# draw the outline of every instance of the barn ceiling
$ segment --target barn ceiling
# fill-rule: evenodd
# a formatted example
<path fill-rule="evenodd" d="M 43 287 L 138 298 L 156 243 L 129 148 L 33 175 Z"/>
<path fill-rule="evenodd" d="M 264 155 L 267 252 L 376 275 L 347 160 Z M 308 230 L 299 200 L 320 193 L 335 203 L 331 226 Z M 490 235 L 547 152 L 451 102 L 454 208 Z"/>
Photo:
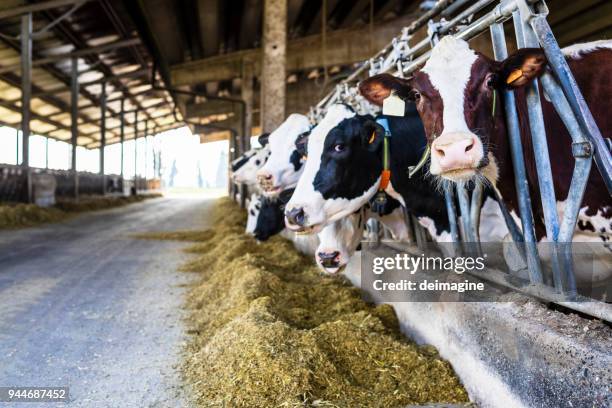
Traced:
<path fill-rule="evenodd" d="M 183 125 L 182 120 L 187 117 L 203 124 L 226 119 L 232 115 L 221 102 L 207 103 L 207 97 L 240 97 L 240 65 L 245 57 L 259 60 L 261 43 L 263 0 L 2 0 L 0 4 L 0 124 L 19 127 L 21 118 L 20 27 L 21 18 L 12 11 L 21 7 L 56 2 L 64 5 L 33 13 L 33 30 L 36 34 L 33 44 L 32 132 L 65 141 L 70 140 L 70 91 L 71 55 L 78 59 L 79 84 L 78 144 L 91 148 L 99 146 L 102 83 L 105 79 L 108 104 L 107 144 L 119 142 L 121 100 L 126 112 L 126 140 L 134 137 L 134 111 L 139 110 L 139 120 L 146 118 L 149 129 L 160 131 Z M 328 47 L 327 67 L 330 73 L 348 72 L 356 63 L 364 60 L 423 12 L 422 5 L 429 3 L 418 0 L 288 0 L 288 84 L 317 81 L 322 65 L 320 54 L 323 15 L 325 10 Z M 561 45 L 612 36 L 612 2 L 605 0 L 582 0 L 578 2 L 551 0 L 548 4 L 551 12 L 549 20 Z M 306 104 L 316 102 L 317 92 L 303 92 L 287 96 Z M 155 66 L 155 84 L 171 91 L 153 89 L 151 73 Z M 138 130 L 142 134 L 145 125 L 142 121 Z"/>

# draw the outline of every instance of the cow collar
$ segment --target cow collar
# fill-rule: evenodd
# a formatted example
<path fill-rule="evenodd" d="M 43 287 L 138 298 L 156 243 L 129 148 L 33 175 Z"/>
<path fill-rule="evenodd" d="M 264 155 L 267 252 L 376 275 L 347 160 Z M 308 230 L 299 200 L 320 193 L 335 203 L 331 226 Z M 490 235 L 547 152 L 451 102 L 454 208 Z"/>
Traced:
<path fill-rule="evenodd" d="M 379 125 L 383 127 L 384 131 L 383 144 L 383 169 L 381 173 L 381 180 L 379 186 L 379 191 L 384 191 L 388 187 L 390 180 L 391 175 L 390 164 L 390 139 L 392 135 L 389 126 L 388 120 L 384 117 L 381 117 L 375 120 Z"/>

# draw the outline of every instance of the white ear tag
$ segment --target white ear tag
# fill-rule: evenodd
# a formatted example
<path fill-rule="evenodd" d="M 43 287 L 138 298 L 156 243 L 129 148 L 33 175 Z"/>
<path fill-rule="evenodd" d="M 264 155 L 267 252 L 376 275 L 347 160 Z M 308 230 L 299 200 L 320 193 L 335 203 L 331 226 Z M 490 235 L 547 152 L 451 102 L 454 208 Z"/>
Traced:
<path fill-rule="evenodd" d="M 382 114 L 389 116 L 404 116 L 405 112 L 405 103 L 403 100 L 393 93 L 391 93 L 388 97 L 384 99 L 383 103 L 383 107 Z"/>

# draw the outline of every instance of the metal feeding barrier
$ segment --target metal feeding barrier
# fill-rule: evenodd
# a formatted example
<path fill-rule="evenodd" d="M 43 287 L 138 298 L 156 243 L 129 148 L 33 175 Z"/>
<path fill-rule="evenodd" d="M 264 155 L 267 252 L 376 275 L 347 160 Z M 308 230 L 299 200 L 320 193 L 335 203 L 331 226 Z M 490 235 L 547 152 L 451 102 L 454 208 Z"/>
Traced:
<path fill-rule="evenodd" d="M 572 240 L 593 159 L 606 185 L 608 193 L 612 193 L 612 161 L 610 149 L 597 126 L 547 21 L 548 8 L 543 0 L 480 0 L 470 5 L 468 0 L 439 0 L 434 7 L 407 27 L 384 48 L 362 65 L 310 110 L 311 120 L 316 123 L 320 120 L 329 106 L 335 103 L 349 103 L 358 113 L 365 113 L 369 109 L 356 91 L 355 82 L 366 74 L 373 75 L 387 72 L 404 78 L 425 63 L 434 45 L 442 36 L 449 35 L 468 41 L 488 31 L 495 59 L 502 60 L 508 56 L 503 24 L 512 21 L 518 48 L 541 47 L 545 53 L 553 74 L 547 72 L 538 80 L 571 136 L 572 150 L 575 161 L 571 183 L 562 219 L 558 214 L 538 84 L 537 80 L 527 87 L 526 92 L 529 122 L 547 238 L 551 244 L 552 285 L 545 284 L 538 250 L 529 190 L 514 96 L 513 90 L 503 91 L 506 118 L 522 228 L 518 227 L 506 209 L 504 217 L 515 243 L 520 243 L 527 266 L 530 284 L 524 287 L 516 287 L 505 273 L 478 274 L 482 278 L 527 293 L 541 299 L 611 322 L 612 318 L 612 306 L 577 294 L 572 255 Z M 465 243 L 479 242 L 478 232 L 482 189 L 469 192 L 464 188 L 448 186 L 444 189 L 453 241 Z M 427 25 L 427 37 L 411 45 L 414 34 Z M 455 204 L 455 193 L 462 213 L 460 229 Z M 464 6 L 468 7 L 451 18 L 452 14 Z M 483 14 L 474 22 L 477 13 Z"/>

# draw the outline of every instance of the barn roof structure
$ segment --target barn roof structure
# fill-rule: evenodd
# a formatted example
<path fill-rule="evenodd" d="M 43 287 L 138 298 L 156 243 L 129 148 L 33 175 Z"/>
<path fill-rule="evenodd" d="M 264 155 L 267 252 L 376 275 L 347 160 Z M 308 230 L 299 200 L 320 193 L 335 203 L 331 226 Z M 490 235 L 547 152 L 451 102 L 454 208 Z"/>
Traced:
<path fill-rule="evenodd" d="M 135 119 L 139 122 L 138 129 L 159 132 L 181 126 L 187 121 L 196 133 L 205 132 L 196 125 L 232 124 L 239 114 L 233 99 L 240 98 L 241 80 L 245 62 L 251 63 L 255 78 L 261 74 L 262 25 L 264 0 L 132 0 L 5 0 L 0 3 L 0 124 L 19 128 L 21 120 L 21 91 L 23 83 L 21 60 L 24 12 L 30 12 L 32 20 L 31 133 L 69 142 L 73 133 L 71 117 L 72 111 L 71 86 L 78 85 L 77 144 L 89 148 L 100 147 L 102 105 L 106 106 L 106 144 L 120 142 L 122 104 L 125 115 L 124 139 L 133 139 Z M 287 0 L 287 112 L 303 111 L 321 97 L 333 82 L 384 45 L 406 25 L 422 14 L 433 2 L 413 0 Z M 550 0 L 550 20 L 561 46 L 581 40 L 609 37 L 612 33 L 610 2 L 599 0 L 572 2 Z M 256 80 L 253 113 L 259 112 Z M 464 8 L 469 1 L 446 1 Z M 259 125 L 256 114 L 252 125 Z"/>

